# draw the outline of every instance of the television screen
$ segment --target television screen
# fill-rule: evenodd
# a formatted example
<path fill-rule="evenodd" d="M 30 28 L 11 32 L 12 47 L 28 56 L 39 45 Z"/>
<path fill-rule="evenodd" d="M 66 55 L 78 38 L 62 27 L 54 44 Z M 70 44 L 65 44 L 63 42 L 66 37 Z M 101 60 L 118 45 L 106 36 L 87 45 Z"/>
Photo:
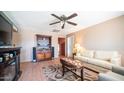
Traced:
<path fill-rule="evenodd" d="M 7 46 L 11 45 L 12 39 L 12 26 L 1 14 L 0 17 L 0 46 Z"/>

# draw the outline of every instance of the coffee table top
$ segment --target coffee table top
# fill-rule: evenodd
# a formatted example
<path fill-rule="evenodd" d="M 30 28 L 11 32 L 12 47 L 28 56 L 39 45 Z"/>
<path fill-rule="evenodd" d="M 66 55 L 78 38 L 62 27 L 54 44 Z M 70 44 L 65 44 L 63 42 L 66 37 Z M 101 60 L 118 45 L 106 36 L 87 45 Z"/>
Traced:
<path fill-rule="evenodd" d="M 77 68 L 81 68 L 83 65 L 80 61 L 71 59 L 72 58 L 61 58 L 62 61 L 63 59 L 63 63 L 61 64 L 64 64 L 68 66 L 68 67 Z"/>
<path fill-rule="evenodd" d="M 111 71 L 102 67 L 98 66 L 85 62 L 77 60 L 74 60 L 70 58 L 64 57 L 65 58 L 60 58 L 65 61 L 65 64 L 71 67 L 79 68 L 83 68 L 82 67 L 86 69 L 90 70 L 97 73 L 101 73 L 99 72 L 105 73 L 109 71 Z"/>

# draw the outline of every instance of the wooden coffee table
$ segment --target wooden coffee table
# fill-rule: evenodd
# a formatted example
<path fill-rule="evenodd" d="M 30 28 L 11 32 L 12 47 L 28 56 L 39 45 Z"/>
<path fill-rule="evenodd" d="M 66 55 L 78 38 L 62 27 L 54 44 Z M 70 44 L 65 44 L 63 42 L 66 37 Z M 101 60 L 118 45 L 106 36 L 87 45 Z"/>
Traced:
<path fill-rule="evenodd" d="M 78 60 L 74 60 L 70 58 L 61 58 L 60 61 L 62 65 L 63 71 L 63 77 L 65 73 L 65 69 L 68 69 L 66 70 L 70 71 L 77 76 L 81 78 L 82 81 L 87 80 L 91 80 L 93 79 L 85 78 L 85 74 L 87 74 L 88 77 L 88 74 L 91 78 L 92 76 L 93 75 L 86 73 L 84 74 L 85 71 L 83 70 L 85 70 L 95 73 L 95 75 L 99 76 L 97 75 L 101 72 L 107 72 L 108 70 L 109 69 L 105 69 L 101 67 L 86 63 L 87 62 L 82 62 Z M 78 70 L 79 73 L 75 72 Z"/>

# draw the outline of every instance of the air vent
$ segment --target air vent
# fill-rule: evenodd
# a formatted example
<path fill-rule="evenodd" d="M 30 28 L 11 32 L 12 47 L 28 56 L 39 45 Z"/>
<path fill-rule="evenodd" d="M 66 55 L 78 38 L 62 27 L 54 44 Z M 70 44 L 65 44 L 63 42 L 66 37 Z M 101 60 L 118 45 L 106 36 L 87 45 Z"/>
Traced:
<path fill-rule="evenodd" d="M 54 29 L 53 28 L 52 32 L 60 32 L 60 30 Z"/>

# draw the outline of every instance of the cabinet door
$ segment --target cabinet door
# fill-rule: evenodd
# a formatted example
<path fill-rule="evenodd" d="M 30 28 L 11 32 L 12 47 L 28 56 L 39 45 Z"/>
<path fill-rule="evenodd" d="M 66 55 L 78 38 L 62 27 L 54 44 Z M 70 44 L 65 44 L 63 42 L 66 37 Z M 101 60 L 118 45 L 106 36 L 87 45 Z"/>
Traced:
<path fill-rule="evenodd" d="M 38 53 L 36 54 L 37 58 L 37 61 L 41 61 L 45 59 L 44 53 Z"/>
<path fill-rule="evenodd" d="M 45 55 L 45 59 L 51 59 L 51 52 L 46 52 Z"/>

